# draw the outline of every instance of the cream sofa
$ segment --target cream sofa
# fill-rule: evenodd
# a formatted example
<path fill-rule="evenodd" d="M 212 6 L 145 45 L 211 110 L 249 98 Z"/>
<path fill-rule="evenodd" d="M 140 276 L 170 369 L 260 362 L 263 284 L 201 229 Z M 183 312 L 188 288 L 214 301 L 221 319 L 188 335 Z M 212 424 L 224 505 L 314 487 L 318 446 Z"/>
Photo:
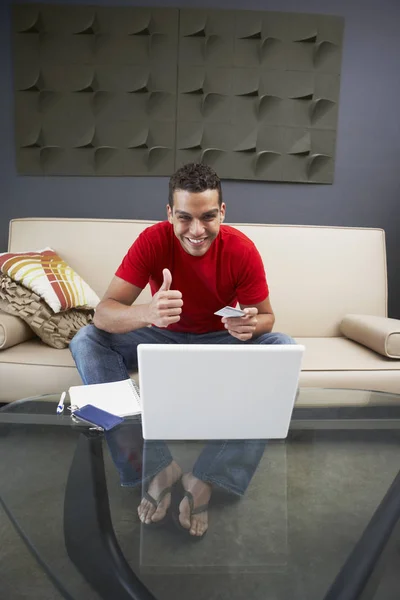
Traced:
<path fill-rule="evenodd" d="M 398 321 L 387 319 L 387 281 L 384 231 L 377 229 L 340 228 L 329 227 L 234 224 L 253 240 L 262 254 L 271 291 L 271 300 L 276 316 L 275 330 L 290 334 L 306 347 L 301 376 L 300 385 L 310 387 L 349 388 L 400 393 L 400 361 L 383 355 L 344 336 L 341 329 L 375 348 L 396 356 L 399 344 Z M 34 250 L 49 246 L 56 250 L 94 289 L 101 296 L 128 248 L 141 231 L 153 223 L 149 221 L 37 218 L 11 220 L 8 251 Z M 61 391 L 81 382 L 69 350 L 57 350 L 46 346 L 31 334 L 29 329 L 18 319 L 2 314 L 0 318 L 0 393 L 1 403 L 35 395 Z M 370 315 L 366 323 L 351 319 L 343 320 L 347 314 Z M 139 297 L 138 302 L 146 302 L 150 296 L 147 287 Z"/>

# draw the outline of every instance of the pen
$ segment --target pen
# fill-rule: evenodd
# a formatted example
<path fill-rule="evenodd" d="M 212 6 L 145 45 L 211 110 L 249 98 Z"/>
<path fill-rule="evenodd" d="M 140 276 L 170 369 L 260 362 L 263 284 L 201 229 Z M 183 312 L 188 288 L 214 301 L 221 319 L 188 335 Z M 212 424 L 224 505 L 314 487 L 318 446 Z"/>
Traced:
<path fill-rule="evenodd" d="M 60 399 L 57 406 L 56 413 L 59 414 L 63 413 L 64 409 L 64 401 L 66 394 L 66 392 L 63 392 L 61 395 Z"/>

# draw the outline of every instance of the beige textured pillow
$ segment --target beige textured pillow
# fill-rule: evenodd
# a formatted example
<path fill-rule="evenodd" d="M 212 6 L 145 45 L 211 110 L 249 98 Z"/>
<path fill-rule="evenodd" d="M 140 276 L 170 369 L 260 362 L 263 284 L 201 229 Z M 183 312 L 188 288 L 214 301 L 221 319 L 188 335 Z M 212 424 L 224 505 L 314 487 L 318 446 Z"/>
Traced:
<path fill-rule="evenodd" d="M 32 331 L 24 321 L 18 317 L 0 311 L 0 350 L 4 350 L 10 347 L 14 346 L 32 338 L 34 335 Z"/>
<path fill-rule="evenodd" d="M 400 359 L 400 320 L 368 315 L 349 314 L 345 316 L 340 325 L 341 332 L 348 338 L 360 343 L 384 356 L 391 358 Z"/>
<path fill-rule="evenodd" d="M 43 342 L 52 347 L 59 349 L 65 348 L 79 329 L 92 321 L 93 310 L 77 309 L 56 313 L 36 294 L 29 290 L 6 275 L 0 274 L 0 310 L 23 319 L 37 336 L 41 338 Z"/>

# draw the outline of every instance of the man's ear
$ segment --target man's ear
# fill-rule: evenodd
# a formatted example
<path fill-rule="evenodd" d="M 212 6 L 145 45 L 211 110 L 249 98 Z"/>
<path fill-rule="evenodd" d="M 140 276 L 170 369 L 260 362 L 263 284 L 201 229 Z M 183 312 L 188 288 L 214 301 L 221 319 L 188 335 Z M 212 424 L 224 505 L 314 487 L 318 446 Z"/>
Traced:
<path fill-rule="evenodd" d="M 225 218 L 226 207 L 225 203 L 223 203 L 221 204 L 220 213 L 220 221 L 223 222 Z"/>
<path fill-rule="evenodd" d="M 171 208 L 169 204 L 168 204 L 166 208 L 167 208 L 167 217 L 169 222 L 172 223 L 173 221 L 172 209 Z"/>

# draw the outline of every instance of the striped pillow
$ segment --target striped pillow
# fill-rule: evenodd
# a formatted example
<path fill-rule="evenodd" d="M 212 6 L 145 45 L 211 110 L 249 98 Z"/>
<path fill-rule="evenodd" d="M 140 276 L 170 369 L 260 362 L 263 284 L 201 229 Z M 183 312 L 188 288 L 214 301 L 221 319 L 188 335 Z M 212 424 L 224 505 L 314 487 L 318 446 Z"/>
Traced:
<path fill-rule="evenodd" d="M 39 251 L 12 253 L 0 253 L 0 271 L 22 285 L 31 290 L 43 299 L 55 313 L 74 308 L 80 308 L 91 309 L 95 308 L 99 301 L 98 296 L 82 278 L 54 251 L 50 247 Z"/>

